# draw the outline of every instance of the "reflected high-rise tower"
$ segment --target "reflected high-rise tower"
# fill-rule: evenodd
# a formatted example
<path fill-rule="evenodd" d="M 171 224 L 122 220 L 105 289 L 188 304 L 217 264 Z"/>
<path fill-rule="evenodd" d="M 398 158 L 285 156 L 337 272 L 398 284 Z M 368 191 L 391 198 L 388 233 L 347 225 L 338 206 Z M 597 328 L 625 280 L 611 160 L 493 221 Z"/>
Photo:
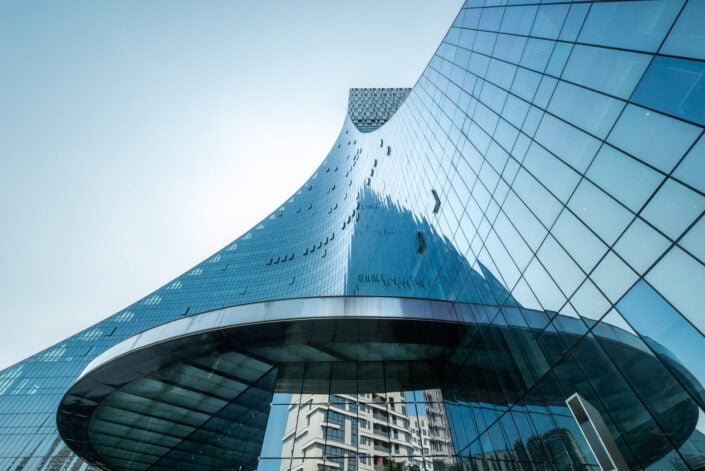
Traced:
<path fill-rule="evenodd" d="M 342 130 L 322 164 L 291 198 L 247 233 L 163 287 L 90 328 L 0 373 L 0 470 L 111 469 L 391 471 L 464 467 L 471 469 L 702 469 L 705 465 L 705 313 L 705 235 L 705 2 L 694 0 L 643 0 L 596 2 L 497 2 L 468 0 L 413 89 L 353 89 Z"/>

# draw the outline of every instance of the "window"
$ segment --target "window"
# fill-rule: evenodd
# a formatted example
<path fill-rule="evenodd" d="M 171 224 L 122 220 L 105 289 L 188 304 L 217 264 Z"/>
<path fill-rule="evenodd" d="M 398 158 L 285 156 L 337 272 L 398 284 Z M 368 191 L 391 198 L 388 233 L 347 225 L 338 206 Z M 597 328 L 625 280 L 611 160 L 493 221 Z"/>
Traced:
<path fill-rule="evenodd" d="M 705 62 L 657 56 L 653 61 L 633 95 L 632 100 L 637 103 L 705 126 Z"/>
<path fill-rule="evenodd" d="M 325 427 L 324 425 L 324 437 L 326 441 L 344 442 L 345 435 L 345 431 L 343 428 L 337 429 L 339 428 Z"/>
<path fill-rule="evenodd" d="M 576 45 L 573 49 L 562 76 L 566 80 L 625 99 L 629 97 L 649 64 L 651 57 L 645 54 L 633 53 L 598 47 Z"/>
<path fill-rule="evenodd" d="M 662 114 L 633 105 L 629 105 L 625 109 L 608 138 L 608 142 L 625 151 L 630 153 L 641 160 L 665 172 L 670 172 L 697 137 L 700 130 L 694 126 L 681 122 Z"/>
<path fill-rule="evenodd" d="M 642 216 L 667 235 L 673 239 L 679 237 L 683 232 L 705 208 L 705 198 L 693 191 L 669 178 L 659 190 L 643 211 Z"/>
<path fill-rule="evenodd" d="M 587 172 L 587 176 L 611 195 L 635 212 L 639 210 L 663 180 L 664 176 L 620 152 L 608 145 L 604 145 L 598 154 Z"/>
<path fill-rule="evenodd" d="M 670 55 L 682 56 L 700 59 L 705 59 L 705 31 L 703 28 L 703 18 L 705 18 L 705 2 L 701 0 L 694 0 L 688 2 L 666 40 L 661 52 Z"/>
<path fill-rule="evenodd" d="M 683 2 L 668 0 L 655 0 L 647 2 L 632 2 L 628 1 L 610 2 L 596 2 L 592 4 L 579 37 L 579 42 L 652 52 L 656 51 L 671 25 Z"/>

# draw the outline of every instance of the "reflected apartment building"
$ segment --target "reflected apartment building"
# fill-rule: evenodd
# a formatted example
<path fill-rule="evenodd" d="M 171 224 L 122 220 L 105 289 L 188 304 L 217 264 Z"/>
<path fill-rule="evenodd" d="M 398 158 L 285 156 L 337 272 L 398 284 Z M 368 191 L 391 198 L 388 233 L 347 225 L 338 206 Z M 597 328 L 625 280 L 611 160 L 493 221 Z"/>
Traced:
<path fill-rule="evenodd" d="M 290 405 L 283 440 L 282 456 L 293 456 L 292 461 L 283 463 L 282 471 L 369 471 L 402 470 L 417 471 L 441 465 L 452 466 L 452 445 L 439 390 L 428 390 L 415 393 L 424 397 L 423 408 L 417 409 L 417 403 L 409 399 L 409 394 L 398 393 L 349 395 L 301 395 Z"/>
<path fill-rule="evenodd" d="M 245 234 L 162 287 L 93 326 L 0 372 L 0 470 L 146 470 L 323 471 L 686 470 L 705 469 L 705 156 L 705 2 L 700 0 L 522 1 L 467 0 L 413 88 L 352 89 L 340 133 L 315 173 L 288 199 Z"/>

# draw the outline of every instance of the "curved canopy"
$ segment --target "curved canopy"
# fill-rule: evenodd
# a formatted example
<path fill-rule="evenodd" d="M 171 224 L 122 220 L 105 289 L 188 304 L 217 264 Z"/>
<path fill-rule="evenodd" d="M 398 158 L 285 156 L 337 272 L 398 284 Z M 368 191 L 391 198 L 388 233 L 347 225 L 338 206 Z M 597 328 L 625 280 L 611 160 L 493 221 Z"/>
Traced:
<path fill-rule="evenodd" d="M 546 353 L 562 351 L 566 340 L 574 336 L 571 317 L 564 320 L 562 332 L 543 332 L 536 322 L 542 313 L 516 308 L 515 315 L 502 308 L 509 322 L 497 323 L 498 307 L 418 299 L 371 297 L 330 297 L 280 300 L 221 309 L 163 324 L 119 343 L 91 362 L 62 400 L 57 417 L 59 431 L 68 445 L 90 463 L 111 469 L 255 469 L 274 393 L 354 394 L 439 388 L 448 400 L 505 403 L 521 400 L 548 405 L 563 405 L 570 392 L 533 387 L 548 370 Z M 633 346 L 632 334 L 616 328 L 601 331 L 600 339 L 645 372 L 656 358 Z M 676 439 L 686 439 L 698 418 L 697 407 L 691 410 L 669 408 L 663 412 L 663 421 Z M 489 368 L 499 371 L 505 385 L 469 381 Z M 567 367 L 561 373 L 577 384 L 583 376 Z M 632 402 L 625 401 L 625 411 L 639 417 Z M 609 384 L 605 382 L 599 395 L 610 396 Z M 646 450 L 653 446 L 646 435 L 640 441 Z M 638 420 L 634 420 L 634 429 L 624 432 L 638 434 Z"/>

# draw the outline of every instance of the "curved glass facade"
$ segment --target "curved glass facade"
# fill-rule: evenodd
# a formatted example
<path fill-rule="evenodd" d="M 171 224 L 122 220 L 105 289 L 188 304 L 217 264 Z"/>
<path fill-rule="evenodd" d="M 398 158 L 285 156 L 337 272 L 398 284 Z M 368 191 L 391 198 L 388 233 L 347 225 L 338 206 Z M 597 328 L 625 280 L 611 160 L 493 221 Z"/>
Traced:
<path fill-rule="evenodd" d="M 185 274 L 108 319 L 0 373 L 0 469 L 81 469 L 85 466 L 57 434 L 56 413 L 63 396 L 92 359 L 124 339 L 166 322 L 221 308 L 278 299 L 329 296 L 381 296 L 422 298 L 481 306 L 488 326 L 522 326 L 530 335 L 500 334 L 489 328 L 468 332 L 465 364 L 474 366 L 455 375 L 469 389 L 483 392 L 472 397 L 447 387 L 442 398 L 433 395 L 452 433 L 452 465 L 483 469 L 591 469 L 597 466 L 576 420 L 564 401 L 576 393 L 595 408 L 629 469 L 702 469 L 705 465 L 705 312 L 705 218 L 705 3 L 701 0 L 644 0 L 597 2 L 470 1 L 466 3 L 416 85 L 409 91 L 402 89 L 351 92 L 351 110 L 335 143 L 318 170 L 292 197 L 250 231 Z M 515 355 L 488 357 L 470 347 L 478 342 Z M 638 355 L 627 355 L 609 332 L 618 332 Z M 542 360 L 524 366 L 520 360 L 528 351 Z M 366 99 L 375 116 L 364 116 Z"/>

